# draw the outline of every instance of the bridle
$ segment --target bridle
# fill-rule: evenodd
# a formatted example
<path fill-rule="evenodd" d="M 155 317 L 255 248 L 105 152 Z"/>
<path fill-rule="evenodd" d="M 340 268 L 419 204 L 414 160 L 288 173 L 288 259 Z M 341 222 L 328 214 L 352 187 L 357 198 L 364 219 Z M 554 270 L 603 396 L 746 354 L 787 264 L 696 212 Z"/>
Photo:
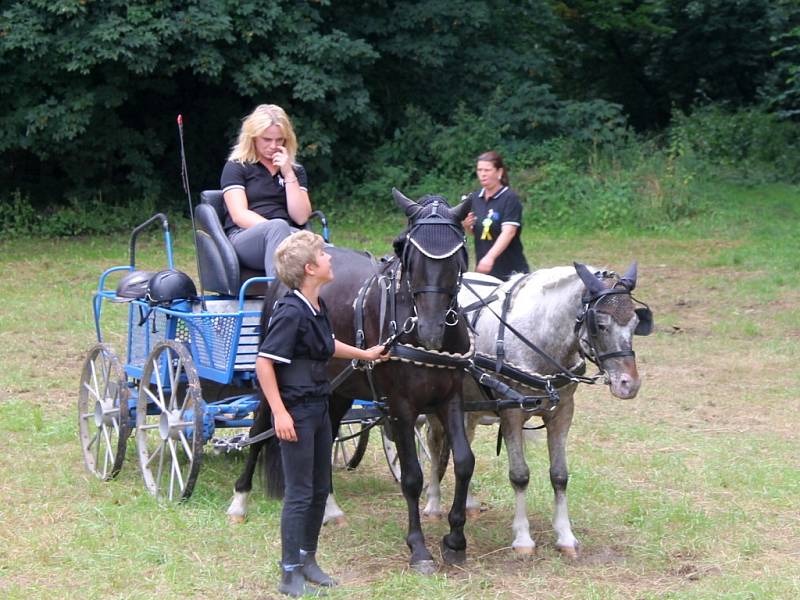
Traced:
<path fill-rule="evenodd" d="M 604 362 L 610 359 L 616 358 L 635 357 L 632 346 L 618 350 L 601 354 L 598 349 L 599 328 L 597 322 L 597 310 L 601 302 L 615 295 L 624 294 L 629 296 L 632 301 L 643 306 L 633 309 L 639 320 L 633 334 L 644 336 L 651 334 L 653 323 L 652 311 L 649 306 L 633 297 L 630 289 L 626 284 L 626 280 L 619 280 L 612 287 L 596 292 L 587 291 L 582 298 L 582 307 L 576 318 L 575 332 L 579 339 L 579 351 L 582 357 L 591 361 L 597 366 L 601 373 L 605 373 Z M 615 277 L 615 273 L 603 272 L 596 275 L 603 278 Z M 582 327 L 587 336 L 581 336 L 580 332 Z"/>
<path fill-rule="evenodd" d="M 465 234 L 459 223 L 455 222 L 449 214 L 440 214 L 440 208 L 445 212 L 450 210 L 447 204 L 442 204 L 437 198 L 422 208 L 429 214 L 413 220 L 405 236 L 405 242 L 400 260 L 401 268 L 401 279 L 405 280 L 407 289 L 411 298 L 411 308 L 415 325 L 417 316 L 416 299 L 419 294 L 431 293 L 449 295 L 450 301 L 444 322 L 446 326 L 454 326 L 458 323 L 459 315 L 457 303 L 457 296 L 461 286 L 462 276 L 467 264 L 466 243 Z M 417 286 L 412 283 L 412 247 L 429 259 L 442 260 L 449 258 L 458 253 L 459 257 L 458 271 L 454 284 L 448 287 L 437 285 L 425 285 Z M 452 244 L 442 248 L 433 246 L 449 238 Z M 404 332 L 409 334 L 410 330 Z"/>

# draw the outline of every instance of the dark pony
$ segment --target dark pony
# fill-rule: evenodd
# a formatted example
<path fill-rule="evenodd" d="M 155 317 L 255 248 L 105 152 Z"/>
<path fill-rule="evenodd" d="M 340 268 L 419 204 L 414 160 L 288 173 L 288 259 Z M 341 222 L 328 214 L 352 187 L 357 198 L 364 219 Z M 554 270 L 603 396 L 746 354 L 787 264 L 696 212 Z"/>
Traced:
<path fill-rule="evenodd" d="M 444 560 L 456 565 L 465 561 L 466 540 L 463 532 L 467 492 L 475 461 L 465 433 L 462 394 L 462 368 L 432 368 L 401 359 L 418 348 L 445 357 L 470 353 L 470 337 L 465 323 L 458 318 L 457 295 L 466 265 L 465 239 L 461 223 L 469 208 L 463 203 L 451 209 L 442 197 L 427 196 L 418 203 L 393 190 L 394 199 L 409 218 L 407 230 L 394 242 L 395 256 L 378 263 L 366 254 L 347 249 L 327 248 L 333 259 L 334 280 L 321 290 L 337 340 L 365 347 L 388 342 L 392 347 L 392 359 L 368 370 L 360 369 L 343 378 L 338 376 L 350 367 L 350 361 L 331 360 L 328 373 L 336 383 L 331 402 L 331 420 L 334 433 L 354 399 L 378 399 L 384 401 L 389 415 L 385 423 L 397 447 L 402 472 L 401 487 L 407 503 L 408 527 L 406 542 L 411 551 L 410 566 L 422 573 L 431 573 L 435 567 L 432 556 L 426 547 L 420 521 L 419 500 L 423 485 L 423 476 L 416 450 L 414 426 L 420 413 L 433 413 L 442 421 L 453 453 L 456 484 L 453 503 L 449 515 L 450 532 L 443 537 L 441 544 Z M 257 454 L 264 446 L 269 493 L 283 493 L 277 442 L 272 437 L 267 444 L 253 444 L 243 475 L 236 481 L 234 499 L 227 513 L 235 520 L 244 520 Z M 251 438 L 271 427 L 268 404 L 263 401 L 250 434 Z M 281 291 L 265 301 L 265 319 L 271 309 L 273 300 Z"/>

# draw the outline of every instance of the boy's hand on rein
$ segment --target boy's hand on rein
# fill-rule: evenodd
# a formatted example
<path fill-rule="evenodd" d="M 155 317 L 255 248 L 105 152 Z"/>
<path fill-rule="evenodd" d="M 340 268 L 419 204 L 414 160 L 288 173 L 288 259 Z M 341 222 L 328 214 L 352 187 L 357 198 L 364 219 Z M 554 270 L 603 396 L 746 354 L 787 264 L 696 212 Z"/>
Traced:
<path fill-rule="evenodd" d="M 274 427 L 276 436 L 281 440 L 292 442 L 296 442 L 297 438 L 292 417 L 288 412 L 286 412 L 279 415 L 274 415 Z"/>
<path fill-rule="evenodd" d="M 367 356 L 364 360 L 377 361 L 385 361 L 389 359 L 389 350 L 384 347 L 384 345 L 377 345 L 364 350 Z"/>

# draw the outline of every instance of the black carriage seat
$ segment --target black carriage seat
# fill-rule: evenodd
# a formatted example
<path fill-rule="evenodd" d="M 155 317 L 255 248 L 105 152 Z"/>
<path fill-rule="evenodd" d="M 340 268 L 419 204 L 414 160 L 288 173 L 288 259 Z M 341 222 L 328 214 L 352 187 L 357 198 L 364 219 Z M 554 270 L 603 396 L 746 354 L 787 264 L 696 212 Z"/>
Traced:
<path fill-rule="evenodd" d="M 201 283 L 204 290 L 232 296 L 237 296 L 243 283 L 248 279 L 254 277 L 263 277 L 266 273 L 262 270 L 254 270 L 240 265 L 235 251 L 222 226 L 226 211 L 222 190 L 205 190 L 200 193 L 200 203 L 195 209 L 195 220 L 197 247 Z M 256 297 L 264 295 L 266 284 L 254 284 L 247 288 L 247 297 Z M 325 216 L 319 211 L 313 211 L 312 218 L 317 217 L 325 224 Z"/>

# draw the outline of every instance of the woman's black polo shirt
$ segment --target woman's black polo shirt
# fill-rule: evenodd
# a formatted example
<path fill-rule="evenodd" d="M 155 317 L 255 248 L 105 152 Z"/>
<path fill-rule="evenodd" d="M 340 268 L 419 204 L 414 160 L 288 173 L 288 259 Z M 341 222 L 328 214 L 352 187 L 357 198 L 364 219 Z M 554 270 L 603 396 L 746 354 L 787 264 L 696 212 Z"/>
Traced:
<path fill-rule="evenodd" d="M 258 356 L 273 360 L 282 398 L 285 403 L 311 396 L 315 397 L 328 396 L 331 392 L 329 380 L 315 382 L 309 372 L 307 382 L 281 386 L 281 370 L 298 360 L 309 360 L 326 362 L 332 357 L 335 347 L 333 334 L 324 303 L 320 300 L 320 311 L 316 310 L 300 291 L 295 289 L 290 291 L 278 301 L 268 324 L 265 338 L 259 349 Z"/>
<path fill-rule="evenodd" d="M 236 161 L 227 161 L 222 172 L 220 182 L 223 193 L 232 189 L 243 189 L 246 195 L 249 209 L 267 219 L 282 219 L 297 227 L 288 214 L 285 183 L 279 170 L 274 177 L 262 163 L 243 163 Z M 308 191 L 307 173 L 301 164 L 294 164 L 293 168 L 301 189 Z M 236 227 L 226 210 L 224 229 L 227 235 Z"/>
<path fill-rule="evenodd" d="M 502 230 L 502 226 L 508 224 L 517 227 L 517 232 L 506 249 L 496 259 L 490 275 L 506 280 L 514 272 L 527 273 L 529 268 L 524 255 L 521 241 L 522 221 L 522 205 L 516 193 L 506 185 L 493 196 L 486 200 L 484 188 L 470 195 L 471 209 L 475 216 L 475 221 L 473 230 L 476 260 L 476 265 L 486 254 L 496 241 Z"/>

